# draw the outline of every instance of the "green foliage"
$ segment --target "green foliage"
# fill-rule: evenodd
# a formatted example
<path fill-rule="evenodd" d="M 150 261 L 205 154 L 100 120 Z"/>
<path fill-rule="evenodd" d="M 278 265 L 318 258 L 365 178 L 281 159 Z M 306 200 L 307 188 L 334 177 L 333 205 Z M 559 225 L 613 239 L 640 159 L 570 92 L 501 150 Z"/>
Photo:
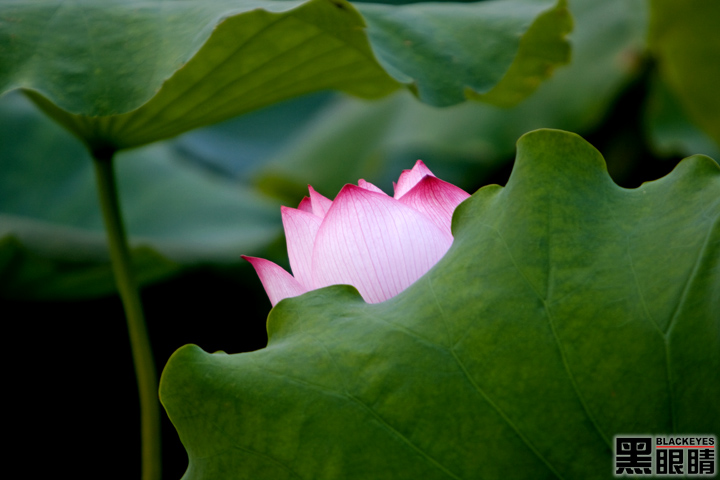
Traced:
<path fill-rule="evenodd" d="M 676 95 L 671 90 L 661 76 L 656 74 L 651 80 L 649 87 L 647 106 L 644 119 L 649 139 L 655 151 L 665 156 L 686 152 L 701 153 L 720 160 L 720 143 L 716 143 L 692 122 Z"/>
<path fill-rule="evenodd" d="M 120 358 L 100 335 L 111 331 L 117 299 L 94 304 L 21 302 L 16 299 L 77 299 L 108 294 L 114 289 L 88 150 L 119 149 L 161 143 L 117 155 L 118 179 L 139 284 L 165 280 L 192 265 L 218 263 L 235 267 L 241 253 L 262 255 L 280 245 L 279 201 L 295 206 L 309 183 L 331 197 L 343 184 L 363 177 L 385 188 L 419 157 L 440 176 L 469 190 L 486 182 L 512 158 L 517 137 L 534 128 L 553 127 L 588 134 L 620 170 L 645 163 L 636 183 L 662 176 L 677 155 L 719 152 L 720 12 L 714 0 L 494 0 L 466 4 L 353 5 L 343 0 L 147 0 L 0 1 L 0 296 L 21 313 L 11 338 L 51 338 L 33 346 L 41 370 L 58 343 L 75 345 L 91 331 L 92 347 L 109 353 L 91 384 L 58 374 L 73 390 L 71 413 L 77 398 L 97 397 L 101 380 L 111 378 L 112 403 L 73 415 L 114 418 L 113 429 L 86 458 L 132 469 L 131 460 L 106 462 L 106 451 L 129 451 L 119 425 L 137 425 L 134 411 L 115 395 L 128 362 L 114 372 L 107 357 Z M 208 478 L 500 478 L 512 467 L 519 477 L 602 478 L 610 476 L 610 442 L 614 433 L 717 433 L 720 359 L 720 184 L 717 164 L 703 157 L 688 158 L 670 175 L 632 191 L 610 181 L 598 152 L 574 135 L 545 130 L 525 136 L 519 143 L 518 160 L 507 187 L 484 187 L 456 212 L 454 247 L 434 269 L 398 298 L 367 306 L 350 287 L 335 286 L 281 302 L 269 315 L 269 347 L 244 355 L 207 354 L 193 346 L 179 349 L 165 370 L 161 396 L 191 456 L 187 479 Z M 267 299 L 239 282 L 219 283 L 202 274 L 177 294 L 178 281 L 156 300 L 146 289 L 150 325 L 160 364 L 184 341 L 234 350 L 259 348 L 265 338 L 252 333 Z M 48 386 L 21 369 L 11 381 L 43 410 Z M 13 90 L 20 90 L 84 143 L 72 138 Z M 333 94 L 302 95 L 327 88 L 375 102 Z M 165 471 L 184 467 L 176 450 Z M 55 466 L 74 453 L 57 449 Z M 74 321 L 53 331 L 50 327 L 66 316 Z M 125 352 L 126 334 L 120 329 L 118 351 Z"/>
<path fill-rule="evenodd" d="M 336 100 L 305 122 L 302 134 L 287 138 L 284 147 L 269 156 L 263 165 L 253 172 L 254 181 L 264 190 L 294 205 L 305 193 L 307 184 L 329 195 L 339 190 L 345 183 L 365 178 L 389 190 L 399 171 L 409 167 L 409 159 L 422 158 L 442 178 L 467 189 L 476 188 L 494 171 L 513 157 L 516 140 L 525 132 L 539 128 L 558 128 L 584 134 L 598 127 L 621 89 L 639 74 L 647 23 L 644 0 L 572 0 L 569 4 L 575 27 L 569 37 L 573 58 L 571 64 L 558 70 L 531 96 L 513 108 L 498 108 L 492 105 L 470 102 L 442 109 L 422 104 L 404 92 L 373 102 L 344 97 Z M 222 162 L 229 170 L 234 163 L 232 156 Z M 242 131 L 238 129 L 234 138 L 242 138 Z"/>
<path fill-rule="evenodd" d="M 563 34 L 571 31 L 573 22 L 567 11 L 559 9 L 543 12 L 527 31 L 521 40 L 513 63 L 504 75 L 501 81 L 485 94 L 474 91 L 469 91 L 470 97 L 504 107 L 511 107 L 519 103 L 528 95 L 536 90 L 544 80 L 550 77 L 554 70 L 555 65 L 565 63 L 570 51 L 570 47 L 562 42 L 562 38 L 558 36 L 557 25 L 561 26 Z"/>
<path fill-rule="evenodd" d="M 686 158 L 670 175 L 632 190 L 620 188 L 609 178 L 601 155 L 578 135 L 546 129 L 528 134 L 519 140 L 516 163 L 507 187 L 484 186 L 456 210 L 453 225 L 455 241 L 450 251 L 434 268 L 403 293 L 381 304 L 366 305 L 352 287 L 333 286 L 281 301 L 268 317 L 269 344 L 266 349 L 238 355 L 208 354 L 193 346 L 182 347 L 169 361 L 161 382 L 161 398 L 191 457 L 186 480 L 218 478 L 410 479 L 498 478 L 511 469 L 515 478 L 608 478 L 611 465 L 611 442 L 615 433 L 716 432 L 720 427 L 716 406 L 720 393 L 720 294 L 720 167 L 706 156 Z"/>
<path fill-rule="evenodd" d="M 650 4 L 651 8 L 651 26 L 650 37 L 651 47 L 658 59 L 660 69 L 666 82 L 672 89 L 692 119 L 720 145 L 720 96 L 717 91 L 720 80 L 720 47 L 720 2 L 712 0 L 692 0 L 680 2 L 669 0 L 652 0 Z"/>
<path fill-rule="evenodd" d="M 425 159 L 440 176 L 471 190 L 511 158 L 516 139 L 525 132 L 540 127 L 561 128 L 585 134 L 598 128 L 622 88 L 640 74 L 645 53 L 646 9 L 643 0 L 569 1 L 575 29 L 568 37 L 572 46 L 572 64 L 557 70 L 534 94 L 510 110 L 472 101 L 441 110 L 424 104 L 404 92 L 379 101 L 367 102 L 342 96 L 306 97 L 186 134 L 172 142 L 120 156 L 121 186 L 134 243 L 148 246 L 150 264 L 140 268 L 140 277 L 152 280 L 180 270 L 178 263 L 205 261 L 225 263 L 236 261 L 240 253 L 257 253 L 262 244 L 275 240 L 280 227 L 276 201 L 266 201 L 256 187 L 290 205 L 296 204 L 309 183 L 331 196 L 345 183 L 364 177 L 388 189 L 396 174 L 415 158 Z M 14 273 L 4 272 L 2 293 L 36 298 L 44 290 L 52 297 L 90 295 L 110 291 L 112 283 L 106 262 L 104 239 L 87 157 L 83 148 L 11 94 L 1 99 L 0 158 L 4 159 L 0 174 L 0 234 L 15 243 L 5 243 Z M 660 75 L 654 76 L 645 118 L 653 149 L 663 155 L 701 152 L 717 157 L 718 147 L 687 119 L 680 102 Z M 380 21 L 371 19 L 388 17 L 398 24 L 435 7 L 422 6 L 408 7 L 391 16 L 392 7 L 359 5 L 360 11 L 368 17 L 370 37 L 378 36 Z M 565 14 L 564 8 L 545 9 L 521 38 L 518 53 L 511 68 L 534 65 L 531 60 L 520 61 L 525 45 L 531 47 L 546 21 Z M 179 168 L 190 192 L 202 183 L 195 202 L 176 202 L 186 194 L 179 186 L 166 199 L 161 192 L 176 174 Z M 190 166 L 193 161 L 232 173 L 233 181 L 221 181 Z M 182 50 L 178 31 L 172 30 L 170 41 L 159 44 L 168 53 Z M 53 63 L 27 58 L 22 72 L 53 68 Z M 74 68 L 86 61 L 120 62 L 122 48 L 111 58 L 74 57 Z M 93 279 L 101 270 L 106 281 L 76 282 L 88 271 Z M 7 3 L 0 8 L 34 9 L 43 2 L 32 3 L 36 6 Z M 475 7 L 447 4 L 447 12 Z M 19 267 L 34 258 L 41 263 L 34 268 Z M 492 2 L 497 21 L 503 2 Z M 54 55 L 46 41 L 39 54 Z M 65 274 L 72 289 L 49 287 L 63 284 Z M 244 206 L 237 205 L 235 190 L 243 197 Z M 190 220 L 213 219 L 194 227 Z M 122 92 L 119 75 L 112 90 Z M 66 9 L 80 5 L 66 2 L 59 15 Z M 427 68 L 429 76 L 437 75 L 440 69 Z M 168 170 L 161 173 L 155 164 L 163 163 Z M 541 4 L 522 4 L 537 11 Z M 505 56 L 513 48 L 503 42 Z M 428 77 L 421 80 L 427 86 L 435 80 Z M 8 73 L 11 63 L 0 63 Z M 138 89 L 153 82 L 138 82 Z M 120 14 L 111 9 L 101 15 Z M 49 82 L 48 78 L 36 76 L 38 81 Z M 89 98 L 89 84 L 82 98 Z M 506 75 L 496 89 L 511 76 Z M 194 5 L 200 10 L 212 7 Z M 283 262 L 284 254 L 274 258 Z"/>
<path fill-rule="evenodd" d="M 17 224 L 2 215 L 0 221 L 7 222 L 9 227 L 17 229 L 27 228 L 26 237 L 30 237 L 30 247 L 19 241 L 16 235 L 6 235 L 0 238 L 0 295 L 7 298 L 24 299 L 52 299 L 77 300 L 106 295 L 116 290 L 115 282 L 109 265 L 109 261 L 100 240 L 105 241 L 104 237 L 96 236 L 97 244 L 93 244 L 85 232 L 68 232 L 61 228 L 47 228 L 43 232 L 37 225 Z M 179 264 L 169 260 L 150 248 L 141 246 L 132 250 L 133 268 L 137 275 L 138 284 L 143 285 L 160 281 L 178 273 L 181 268 Z M 52 235 L 58 236 L 58 245 L 32 245 L 32 241 L 45 240 Z M 74 233 L 78 238 L 69 245 L 63 245 Z M 85 247 L 85 250 L 72 250 Z M 32 238 L 34 232 L 38 238 Z"/>
<path fill-rule="evenodd" d="M 81 144 L 40 113 L 23 96 L 11 94 L 0 102 L 0 159 L 0 260 L 0 293 L 9 296 L 27 298 L 78 298 L 110 293 L 114 290 L 90 157 Z M 173 144 L 164 143 L 121 154 L 118 164 L 119 186 L 128 229 L 136 247 L 135 264 L 141 282 L 155 281 L 177 272 L 182 264 L 187 266 L 204 262 L 239 263 L 241 254 L 261 251 L 281 234 L 277 203 L 246 187 L 199 171 L 181 157 Z"/>
<path fill-rule="evenodd" d="M 534 91 L 541 81 L 549 77 L 555 66 L 567 63 L 570 52 L 564 37 L 571 29 L 571 21 L 563 0 L 553 9 L 553 2 L 532 0 L 513 0 L 501 2 L 494 1 L 475 4 L 451 4 L 421 3 L 401 7 L 361 3 L 357 7 L 368 22 L 368 35 L 380 62 L 391 75 L 402 83 L 411 85 L 421 100 L 430 105 L 447 106 L 462 102 L 468 96 L 506 105 L 514 105 Z"/>
<path fill-rule="evenodd" d="M 532 91 L 521 79 L 529 74 L 532 84 L 568 59 L 568 49 L 562 37 L 568 31 L 568 19 L 561 0 L 510 0 L 465 4 L 415 5 L 400 7 L 363 4 L 368 24 L 353 6 L 343 0 L 310 0 L 305 3 L 261 0 L 190 2 L 142 2 L 113 0 L 106 2 L 11 2 L 0 7 L 0 91 L 22 88 L 53 117 L 87 143 L 92 150 L 126 148 L 146 144 L 309 92 L 332 88 L 368 98 L 384 95 L 408 83 L 423 100 L 442 106 L 465 100 L 467 92 L 487 93 L 511 70 L 502 96 L 518 100 Z M 528 50 L 513 63 L 523 35 L 532 28 L 533 36 L 542 36 L 551 52 L 538 59 Z M 543 18 L 540 26 L 532 26 L 538 16 Z M 551 21 L 542 15 L 554 11 Z"/>

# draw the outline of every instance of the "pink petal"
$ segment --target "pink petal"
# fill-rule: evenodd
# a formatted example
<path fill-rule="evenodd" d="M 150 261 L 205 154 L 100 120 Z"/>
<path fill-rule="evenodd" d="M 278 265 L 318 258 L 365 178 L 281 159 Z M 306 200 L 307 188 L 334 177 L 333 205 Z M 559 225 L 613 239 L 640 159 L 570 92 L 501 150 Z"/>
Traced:
<path fill-rule="evenodd" d="M 426 176 L 435 176 L 425 165 L 421 160 L 417 160 L 415 166 L 410 170 L 404 170 L 400 176 L 397 185 L 395 185 L 394 196 L 395 199 L 399 199 L 410 190 L 421 180 Z"/>
<path fill-rule="evenodd" d="M 313 213 L 312 204 L 310 197 L 304 196 L 297 208 L 299 210 L 305 211 L 306 212 Z"/>
<path fill-rule="evenodd" d="M 317 234 L 312 259 L 314 288 L 335 284 L 349 284 L 355 286 L 368 303 L 377 303 L 397 295 L 430 269 L 445 254 L 452 242 L 452 236 L 444 232 L 429 219 L 417 211 L 388 196 L 347 184 L 336 197 Z"/>
<path fill-rule="evenodd" d="M 322 218 L 324 217 L 326 213 L 329 209 L 333 202 L 331 200 L 315 191 L 311 186 L 308 186 L 310 197 L 312 204 L 312 210 L 314 214 Z"/>
<path fill-rule="evenodd" d="M 452 216 L 455 209 L 459 204 L 470 196 L 470 195 L 460 188 L 433 176 L 426 176 L 409 191 L 401 197 L 398 201 L 424 214 L 446 233 L 451 234 L 451 226 Z"/>
<path fill-rule="evenodd" d="M 294 209 L 286 207 L 281 207 L 282 220 L 286 237 L 288 253 L 293 275 L 296 280 L 307 290 L 312 289 L 312 281 L 311 264 L 314 241 L 319 228 L 322 222 L 321 218 L 312 213 L 298 209 Z"/>
<path fill-rule="evenodd" d="M 360 179 L 358 182 L 358 186 L 361 188 L 378 193 L 381 193 L 387 195 L 387 194 L 373 184 L 364 180 L 365 179 Z"/>
<path fill-rule="evenodd" d="M 298 296 L 306 292 L 306 289 L 301 286 L 293 277 L 282 268 L 276 264 L 265 259 L 255 257 L 243 256 L 241 257 L 251 263 L 255 269 L 264 287 L 273 307 L 280 301 L 286 298 Z"/>

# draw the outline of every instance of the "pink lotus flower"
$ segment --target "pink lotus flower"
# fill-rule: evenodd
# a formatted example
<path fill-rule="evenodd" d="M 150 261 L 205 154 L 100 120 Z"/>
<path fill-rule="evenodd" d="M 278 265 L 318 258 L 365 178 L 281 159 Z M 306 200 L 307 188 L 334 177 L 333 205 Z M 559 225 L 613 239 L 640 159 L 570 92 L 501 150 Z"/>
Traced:
<path fill-rule="evenodd" d="M 428 271 L 447 251 L 452 244 L 451 221 L 454 209 L 469 196 L 465 191 L 434 176 L 422 161 L 418 160 L 413 169 L 403 171 L 394 187 L 394 197 L 390 197 L 377 187 L 361 179 L 357 186 L 348 184 L 343 187 L 333 202 L 309 187 L 309 197 L 303 198 L 297 209 L 281 207 L 282 218 L 293 276 L 274 263 L 260 258 L 243 256 L 255 269 L 274 307 L 282 299 L 300 295 L 310 290 L 336 284 L 348 284 L 354 286 L 368 303 L 382 302 L 400 293 Z"/>

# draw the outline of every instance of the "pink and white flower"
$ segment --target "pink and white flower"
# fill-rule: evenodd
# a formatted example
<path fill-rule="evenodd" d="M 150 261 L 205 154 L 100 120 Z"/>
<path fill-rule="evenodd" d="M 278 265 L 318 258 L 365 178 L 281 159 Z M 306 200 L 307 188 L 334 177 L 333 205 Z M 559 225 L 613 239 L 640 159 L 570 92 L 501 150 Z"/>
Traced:
<path fill-rule="evenodd" d="M 254 266 L 273 306 L 285 298 L 297 296 L 314 289 L 336 284 L 348 284 L 354 286 L 368 303 L 382 302 L 400 293 L 423 275 L 442 258 L 452 244 L 451 221 L 454 209 L 469 196 L 465 191 L 434 176 L 422 161 L 418 160 L 413 169 L 403 171 L 394 187 L 394 196 L 390 197 L 377 187 L 361 179 L 357 185 L 345 185 L 333 202 L 309 187 L 309 197 L 303 198 L 297 209 L 281 207 L 283 225 L 285 232 L 292 275 L 274 263 L 261 258 L 242 256 Z"/>

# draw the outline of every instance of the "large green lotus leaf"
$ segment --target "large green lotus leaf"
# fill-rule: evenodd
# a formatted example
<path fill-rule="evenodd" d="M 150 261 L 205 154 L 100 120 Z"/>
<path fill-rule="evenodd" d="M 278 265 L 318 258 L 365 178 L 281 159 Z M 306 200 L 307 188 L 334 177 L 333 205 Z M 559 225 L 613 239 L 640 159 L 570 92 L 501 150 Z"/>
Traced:
<path fill-rule="evenodd" d="M 407 290 L 384 303 L 366 304 L 351 286 L 333 286 L 281 301 L 268 315 L 269 346 L 256 352 L 232 355 L 206 353 L 194 345 L 183 347 L 170 358 L 160 383 L 161 398 L 190 456 L 186 480 L 221 478 L 419 479 L 514 478 L 608 478 L 612 471 L 612 436 L 623 433 L 717 432 L 720 426 L 717 403 L 720 393 L 720 167 L 708 157 L 694 156 L 682 161 L 670 175 L 632 190 L 620 188 L 608 176 L 602 156 L 579 136 L 561 131 L 540 129 L 519 139 L 516 165 L 506 187 L 485 186 L 457 208 L 453 220 L 454 244 L 442 260 Z"/>
<path fill-rule="evenodd" d="M 11 296 L 44 297 L 90 296 L 109 292 L 114 288 L 102 220 L 98 204 L 92 162 L 86 149 L 75 139 L 43 115 L 21 94 L 9 94 L 0 100 L 0 275 L 0 293 Z M 180 264 L 191 265 L 207 262 L 240 262 L 240 254 L 261 251 L 281 234 L 278 204 L 248 187 L 202 172 L 184 160 L 174 144 L 166 142 L 121 154 L 117 170 L 121 201 L 132 244 L 137 247 L 135 261 L 141 281 L 157 280 L 177 271 Z"/>
<path fill-rule="evenodd" d="M 657 58 L 663 78 L 672 89 L 693 121 L 705 130 L 716 142 L 720 145 L 720 96 L 717 92 L 720 79 L 720 2 L 713 0 L 692 0 L 680 2 L 669 0 L 651 0 L 651 10 L 650 44 Z"/>
<path fill-rule="evenodd" d="M 133 147 L 231 117 L 302 93 L 333 88 L 371 99 L 386 94 L 407 83 L 424 100 L 438 105 L 464 101 L 467 92 L 486 93 L 503 80 L 519 98 L 533 90 L 514 76 L 546 77 L 554 65 L 568 61 L 568 47 L 563 37 L 570 26 L 563 0 L 502 0 L 469 4 L 414 5 L 401 7 L 363 4 L 363 16 L 346 0 L 310 0 L 306 2 L 255 0 L 230 0 L 157 2 L 80 0 L 62 1 L 4 2 L 0 9 L 0 92 L 22 87 L 51 115 L 73 131 L 93 149 Z M 517 54 L 525 34 L 532 30 L 532 38 L 543 42 L 543 52 Z M 512 78 L 502 79 L 507 71 Z"/>
<path fill-rule="evenodd" d="M 583 133 L 597 127 L 621 89 L 639 73 L 640 59 L 644 52 L 647 23 L 647 9 L 645 0 L 571 0 L 567 3 L 576 25 L 569 37 L 574 57 L 569 65 L 561 68 L 532 95 L 514 108 L 503 108 L 472 102 L 441 109 L 422 104 L 404 91 L 380 101 L 369 102 L 346 97 L 334 101 L 306 122 L 304 130 L 292 138 L 271 158 L 266 160 L 253 174 L 261 188 L 289 202 L 296 202 L 305 194 L 308 182 L 330 197 L 346 183 L 364 178 L 390 191 L 392 181 L 417 158 L 423 159 L 438 176 L 468 189 L 477 187 L 487 175 L 513 157 L 516 139 L 528 131 L 540 128 L 557 128 Z M 231 171 L 232 157 L 228 156 L 224 163 Z M 239 130 L 235 138 L 243 137 Z"/>

